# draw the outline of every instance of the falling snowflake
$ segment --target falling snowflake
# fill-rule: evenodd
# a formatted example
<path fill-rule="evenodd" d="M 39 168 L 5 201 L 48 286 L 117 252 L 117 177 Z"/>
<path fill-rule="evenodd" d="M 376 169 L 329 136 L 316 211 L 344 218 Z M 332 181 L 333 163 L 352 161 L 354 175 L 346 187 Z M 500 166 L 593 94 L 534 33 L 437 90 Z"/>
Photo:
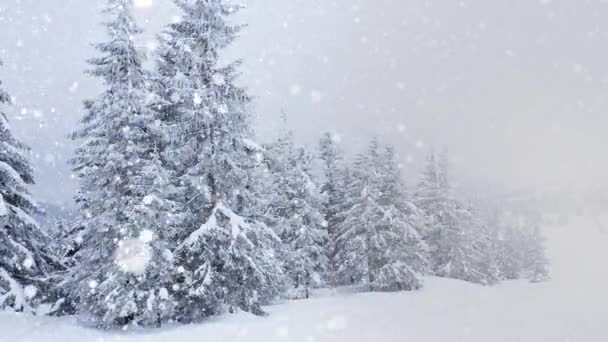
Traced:
<path fill-rule="evenodd" d="M 31 299 L 35 297 L 38 291 L 36 287 L 32 285 L 29 285 L 24 288 L 24 292 L 23 292 L 26 298 Z"/>
<path fill-rule="evenodd" d="M 149 236 L 144 236 L 144 238 L 126 240 L 120 242 L 116 255 L 116 263 L 124 272 L 136 274 L 141 274 L 145 273 L 148 264 L 151 259 L 151 250 L 147 243 L 143 240 Z"/>

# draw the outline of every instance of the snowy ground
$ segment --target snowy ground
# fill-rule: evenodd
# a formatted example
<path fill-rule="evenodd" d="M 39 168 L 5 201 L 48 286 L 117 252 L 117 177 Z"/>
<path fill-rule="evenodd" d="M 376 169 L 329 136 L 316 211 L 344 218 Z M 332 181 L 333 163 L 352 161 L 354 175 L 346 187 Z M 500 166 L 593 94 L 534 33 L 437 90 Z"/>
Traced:
<path fill-rule="evenodd" d="M 577 218 L 566 227 L 549 229 L 549 252 L 553 262 L 552 281 L 533 285 L 523 282 L 510 282 L 489 289 L 456 281 L 440 279 L 428 279 L 424 290 L 419 292 L 390 294 L 323 294 L 313 300 L 294 302 L 269 308 L 270 317 L 259 318 L 244 314 L 222 317 L 198 326 L 178 327 L 144 333 L 107 333 L 79 327 L 70 319 L 34 318 L 8 313 L 0 313 L 0 342 L 62 342 L 169 341 L 190 342 L 209 341 L 252 342 L 279 341 L 334 342 L 475 341 L 608 341 L 608 267 L 604 264 L 608 258 L 608 220 L 601 221 Z M 601 233 L 597 222 L 605 222 L 606 232 Z"/>

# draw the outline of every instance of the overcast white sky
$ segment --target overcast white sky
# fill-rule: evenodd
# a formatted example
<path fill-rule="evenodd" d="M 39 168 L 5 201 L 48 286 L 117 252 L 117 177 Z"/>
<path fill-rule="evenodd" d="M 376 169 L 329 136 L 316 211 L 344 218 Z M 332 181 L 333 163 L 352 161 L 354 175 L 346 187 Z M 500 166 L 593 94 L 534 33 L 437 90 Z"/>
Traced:
<path fill-rule="evenodd" d="M 341 133 L 346 150 L 355 151 L 375 133 L 398 145 L 403 161 L 410 161 L 407 171 L 419 166 L 421 147 L 433 144 L 449 146 L 458 175 L 480 183 L 519 188 L 542 184 L 570 185 L 576 183 L 606 185 L 608 141 L 608 2 L 600 0 L 456 0 L 246 0 L 248 7 L 237 19 L 250 25 L 227 56 L 244 58 L 242 81 L 256 97 L 259 136 L 271 137 L 281 110 L 288 112 L 290 125 L 303 143 L 314 144 L 322 131 L 330 129 Z M 11 120 L 16 134 L 33 147 L 38 175 L 37 196 L 46 201 L 69 202 L 75 188 L 66 162 L 74 148 L 66 138 L 81 114 L 81 100 L 96 94 L 96 83 L 84 75 L 85 59 L 94 55 L 89 44 L 104 37 L 98 12 L 102 0 L 0 0 L 0 57 L 6 62 L 0 76 L 17 101 Z M 176 15 L 168 0 L 140 0 L 152 5 L 137 12 L 148 33 L 140 41 L 143 49 L 153 48 L 153 34 Z"/>

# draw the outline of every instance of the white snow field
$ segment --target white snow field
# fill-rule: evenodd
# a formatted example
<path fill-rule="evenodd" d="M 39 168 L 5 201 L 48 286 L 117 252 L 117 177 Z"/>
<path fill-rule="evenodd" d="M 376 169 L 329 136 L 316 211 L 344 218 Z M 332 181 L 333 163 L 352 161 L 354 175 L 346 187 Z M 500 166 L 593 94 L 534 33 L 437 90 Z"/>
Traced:
<path fill-rule="evenodd" d="M 240 341 L 255 342 L 279 341 L 332 342 L 479 341 L 573 341 L 608 341 L 608 267 L 604 264 L 608 259 L 608 231 L 601 233 L 596 219 L 574 218 L 568 226 L 549 229 L 549 253 L 553 263 L 552 281 L 535 285 L 520 281 L 487 288 L 450 280 L 429 278 L 423 291 L 407 293 L 333 293 L 324 293 L 311 300 L 293 302 L 268 308 L 270 317 L 260 318 L 245 314 L 220 317 L 199 325 L 174 327 L 144 332 L 106 332 L 80 327 L 73 319 L 35 318 L 13 313 L 0 313 L 0 342 L 113 342 L 117 341 L 234 342 Z M 608 230 L 608 220 L 604 221 Z"/>

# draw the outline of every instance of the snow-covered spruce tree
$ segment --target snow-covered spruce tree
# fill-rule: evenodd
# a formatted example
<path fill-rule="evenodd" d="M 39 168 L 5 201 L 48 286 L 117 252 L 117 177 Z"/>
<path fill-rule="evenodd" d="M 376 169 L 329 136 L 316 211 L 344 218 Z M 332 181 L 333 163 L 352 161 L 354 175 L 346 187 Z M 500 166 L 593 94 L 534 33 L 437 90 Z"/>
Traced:
<path fill-rule="evenodd" d="M 309 294 L 308 287 L 317 287 L 326 283 L 325 279 L 328 269 L 328 263 L 327 248 L 329 239 L 326 222 L 322 214 L 322 200 L 316 184 L 312 179 L 312 156 L 303 148 L 298 148 L 292 164 L 296 173 L 292 179 L 293 184 L 291 186 L 295 191 L 291 203 L 294 218 L 301 222 L 291 225 L 292 229 L 286 231 L 282 240 L 289 245 L 293 253 L 287 264 L 288 273 L 295 281 L 296 287 L 304 285 L 307 298 Z"/>
<path fill-rule="evenodd" d="M 371 144 L 367 154 L 358 156 L 353 167 L 352 181 L 348 187 L 346 196 L 347 210 L 342 213 L 335 244 L 336 250 L 335 260 L 337 265 L 337 273 L 341 284 L 365 284 L 372 290 L 412 290 L 420 287 L 419 271 L 423 269 L 423 262 L 417 230 L 408 222 L 406 211 L 403 207 L 402 189 L 397 189 L 402 185 L 396 174 L 393 152 L 389 150 L 383 158 L 376 139 Z"/>
<path fill-rule="evenodd" d="M 309 288 L 323 285 L 327 270 L 328 262 L 326 249 L 328 240 L 328 236 L 324 219 L 322 213 L 322 198 L 317 186 L 312 178 L 312 156 L 303 148 L 296 148 L 292 133 L 284 129 L 278 140 L 268 146 L 267 150 L 269 154 L 267 164 L 274 182 L 270 192 L 274 194 L 273 199 L 268 208 L 267 215 L 274 218 L 278 228 L 278 233 L 287 248 L 285 259 L 285 270 L 297 290 L 302 290 L 302 294 L 296 294 L 297 297 L 309 297 Z"/>
<path fill-rule="evenodd" d="M 335 228 L 339 222 L 338 214 L 342 209 L 344 202 L 345 171 L 343 163 L 343 156 L 338 144 L 336 135 L 326 131 L 322 136 L 319 145 L 319 156 L 322 163 L 323 174 L 325 178 L 321 188 L 322 193 L 324 197 L 323 213 L 328 226 L 328 231 L 331 238 L 335 237 Z"/>
<path fill-rule="evenodd" d="M 460 223 L 465 234 L 468 234 L 469 254 L 469 262 L 472 266 L 467 266 L 469 270 L 474 270 L 480 274 L 479 278 L 463 279 L 486 285 L 492 285 L 496 283 L 500 280 L 500 272 L 497 260 L 497 248 L 498 242 L 497 237 L 489 223 L 478 207 L 470 203 L 467 207 L 468 216 L 464 217 L 464 221 Z M 466 273 L 466 269 L 463 273 Z"/>
<path fill-rule="evenodd" d="M 432 151 L 428 157 L 421 181 L 416 192 L 416 202 L 428 218 L 429 225 L 425 232 L 426 242 L 430 247 L 431 270 L 438 276 L 463 280 L 483 284 L 491 284 L 495 282 L 495 273 L 492 266 L 493 260 L 490 255 L 491 244 L 489 239 L 492 238 L 484 225 L 475 214 L 474 210 L 466 207 L 455 199 L 448 177 L 447 166 L 447 156 L 443 153 L 439 158 Z"/>
<path fill-rule="evenodd" d="M 496 212 L 491 209 L 491 206 L 487 199 L 482 202 L 477 202 L 476 207 L 479 214 L 478 222 L 482 225 L 481 230 L 486 238 L 487 246 L 487 250 L 485 254 L 486 259 L 488 259 L 488 269 L 489 279 L 494 283 L 498 283 L 503 279 L 502 276 L 500 257 L 501 244 L 500 225 Z"/>
<path fill-rule="evenodd" d="M 548 279 L 548 261 L 545 254 L 544 241 L 536 222 L 525 215 L 519 211 L 501 211 L 496 219 L 497 223 L 496 256 L 496 262 L 499 273 L 499 278 L 503 280 L 525 279 L 529 279 L 533 282 L 538 282 Z"/>
<path fill-rule="evenodd" d="M 521 254 L 522 276 L 532 282 L 541 282 L 550 279 L 549 270 L 549 262 L 546 254 L 545 243 L 545 239 L 540 228 L 542 221 L 542 215 L 538 212 L 534 210 L 523 210 L 519 219 L 520 225 L 519 233 L 521 241 Z"/>
<path fill-rule="evenodd" d="M 526 217 L 519 214 L 511 213 L 503 213 L 501 224 L 501 237 L 499 241 L 499 252 L 498 263 L 501 277 L 504 279 L 518 279 L 523 278 L 528 279 L 532 282 L 540 282 L 549 279 L 548 264 L 544 244 L 544 239 L 538 226 L 535 222 Z"/>
<path fill-rule="evenodd" d="M 220 64 L 220 52 L 236 39 L 241 27 L 229 24 L 227 17 L 239 9 L 222 0 L 174 0 L 182 12 L 181 20 L 168 26 L 160 37 L 160 46 L 157 64 L 158 72 L 157 92 L 163 100 L 157 109 L 170 128 L 172 143 L 164 157 L 176 172 L 176 185 L 181 190 L 175 198 L 180 212 L 175 216 L 181 218 L 180 228 L 173 237 L 179 273 L 176 283 L 179 287 L 178 320 L 185 322 L 197 321 L 207 316 L 240 309 L 263 315 L 261 305 L 270 302 L 282 292 L 284 287 L 281 264 L 275 254 L 275 247 L 280 241 L 277 235 L 258 219 L 261 215 L 255 202 L 259 192 L 260 170 L 261 166 L 256 145 L 251 141 L 252 133 L 249 108 L 249 97 L 244 89 L 236 85 L 238 62 L 225 65 Z"/>
<path fill-rule="evenodd" d="M 532 282 L 541 282 L 549 279 L 549 272 L 548 268 L 549 263 L 547 258 L 544 244 L 545 242 L 540 229 L 537 225 L 529 228 L 528 232 L 524 234 L 525 241 L 524 260 L 524 269 L 523 269 L 525 277 Z"/>
<path fill-rule="evenodd" d="M 287 216 L 285 207 L 287 202 L 288 195 L 286 192 L 288 188 L 288 179 L 291 175 L 292 170 L 289 167 L 289 163 L 295 149 L 292 133 L 288 131 L 286 125 L 285 118 L 283 115 L 283 125 L 278 138 L 274 141 L 263 146 L 263 159 L 264 173 L 260 183 L 263 183 L 263 191 L 262 198 L 258 201 L 264 214 L 262 218 L 268 227 L 272 228 L 275 233 L 280 236 L 286 231 L 288 223 L 284 222 Z"/>
<path fill-rule="evenodd" d="M 142 55 L 135 46 L 134 39 L 140 32 L 131 14 L 132 5 L 130 0 L 109 0 L 103 12 L 111 18 L 106 24 L 109 40 L 96 46 L 102 56 L 89 61 L 91 67 L 90 74 L 101 79 L 106 89 L 96 99 L 85 102 L 86 114 L 82 120 L 81 127 L 73 136 L 81 143 L 72 162 L 80 183 L 77 199 L 82 215 L 79 221 L 82 226 L 81 243 L 75 257 L 75 263 L 67 282 L 78 313 L 90 324 L 103 327 L 119 327 L 129 324 L 145 326 L 158 325 L 171 319 L 174 303 L 171 296 L 172 290 L 173 257 L 166 242 L 170 227 L 169 216 L 172 203 L 166 199 L 171 175 L 162 164 L 161 153 L 166 140 L 159 118 L 149 108 L 150 93 L 147 82 L 148 76 L 142 67 Z"/>
<path fill-rule="evenodd" d="M 502 231 L 497 243 L 496 258 L 496 262 L 499 272 L 499 280 L 512 280 L 520 278 L 522 269 L 521 260 L 518 255 L 518 251 L 514 249 L 516 245 L 514 238 L 513 231 Z"/>
<path fill-rule="evenodd" d="M 427 157 L 427 158 L 420 182 L 417 187 L 414 195 L 414 199 L 417 207 L 422 211 L 427 218 L 427 223 L 423 232 L 423 237 L 429 249 L 429 260 L 434 264 L 434 257 L 438 250 L 441 225 L 441 215 L 444 211 L 444 207 L 448 201 L 448 190 L 445 184 L 445 178 L 438 162 L 436 153 L 432 150 Z M 435 265 L 431 265 L 432 269 L 435 270 Z"/>
<path fill-rule="evenodd" d="M 378 203 L 383 209 L 384 233 L 379 240 L 383 244 L 388 244 L 387 248 L 379 247 L 381 266 L 374 278 L 374 288 L 382 290 L 392 290 L 415 289 L 421 287 L 420 275 L 427 272 L 428 262 L 425 255 L 426 247 L 422 239 L 421 229 L 424 223 L 423 215 L 413 202 L 412 198 L 407 192 L 396 159 L 395 152 L 393 146 L 387 146 L 379 157 L 377 164 L 379 170 L 380 184 Z"/>
<path fill-rule="evenodd" d="M 5 309 L 20 311 L 32 312 L 42 303 L 51 303 L 57 298 L 48 298 L 53 290 L 55 278 L 51 275 L 61 267 L 52 251 L 52 247 L 50 239 L 39 227 L 36 221 L 31 217 L 39 210 L 29 194 L 28 185 L 34 184 L 33 171 L 25 154 L 29 149 L 12 135 L 6 115 L 1 107 L 11 102 L 9 95 L 4 90 L 0 80 L 0 310 Z"/>
<path fill-rule="evenodd" d="M 350 202 L 347 198 L 347 190 L 351 185 L 352 173 L 347 166 L 344 161 L 343 153 L 339 146 L 339 141 L 337 135 L 330 132 L 326 132 L 322 136 L 319 143 L 319 156 L 324 178 L 320 188 L 323 201 L 323 214 L 326 224 L 329 238 L 326 248 L 329 259 L 329 272 L 326 278 L 328 282 L 337 284 L 343 282 L 336 278 L 336 271 L 338 268 L 336 257 L 337 249 L 336 243 L 339 226 L 343 223 L 345 211 L 349 208 Z"/>
<path fill-rule="evenodd" d="M 339 218 L 338 223 L 335 227 L 335 237 L 333 241 L 333 261 L 335 269 L 336 282 L 340 285 L 359 284 L 369 280 L 369 263 L 368 236 L 368 227 L 372 226 L 372 222 L 377 220 L 376 213 L 373 209 L 367 195 L 370 177 L 368 177 L 369 167 L 369 162 L 364 154 L 359 154 L 355 159 L 349 181 L 345 188 L 344 211 L 338 212 Z"/>
<path fill-rule="evenodd" d="M 496 220 L 497 237 L 496 244 L 496 262 L 499 273 L 499 280 L 511 280 L 518 279 L 522 276 L 523 264 L 523 251 L 522 246 L 523 244 L 522 235 L 519 229 L 519 225 L 505 213 L 501 213 Z"/>

